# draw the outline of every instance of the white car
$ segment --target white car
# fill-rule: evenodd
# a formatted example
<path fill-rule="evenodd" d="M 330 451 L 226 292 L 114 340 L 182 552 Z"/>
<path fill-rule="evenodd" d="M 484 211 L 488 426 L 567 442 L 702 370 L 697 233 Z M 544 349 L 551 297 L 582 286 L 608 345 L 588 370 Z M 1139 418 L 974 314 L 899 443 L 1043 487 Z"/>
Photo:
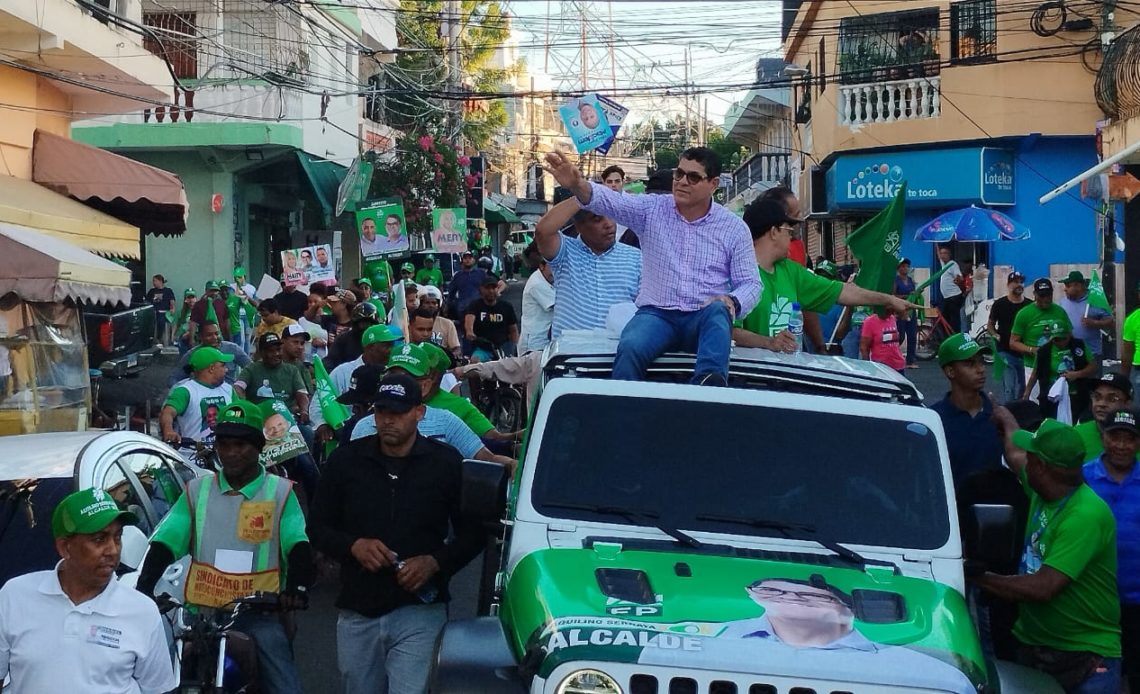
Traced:
<path fill-rule="evenodd" d="M 155 438 L 140 433 L 124 431 L 89 431 L 0 437 L 0 587 L 10 578 L 30 572 L 52 568 L 60 560 L 54 548 L 51 529 L 51 514 L 61 498 L 80 489 L 98 487 L 107 491 L 123 509 L 132 511 L 139 517 L 139 526 L 124 528 L 120 575 L 137 570 L 141 564 L 150 534 L 183 492 L 188 481 L 205 472 L 185 463 L 175 450 Z"/>

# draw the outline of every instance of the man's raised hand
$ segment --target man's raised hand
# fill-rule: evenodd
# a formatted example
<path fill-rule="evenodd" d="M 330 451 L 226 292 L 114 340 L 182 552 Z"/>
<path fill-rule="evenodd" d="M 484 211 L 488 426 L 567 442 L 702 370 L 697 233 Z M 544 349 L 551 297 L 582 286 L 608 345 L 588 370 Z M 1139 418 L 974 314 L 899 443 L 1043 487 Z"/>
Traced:
<path fill-rule="evenodd" d="M 552 174 L 559 184 L 577 194 L 580 186 L 584 180 L 576 165 L 569 160 L 566 156 L 558 152 L 550 152 L 545 155 L 545 169 Z"/>

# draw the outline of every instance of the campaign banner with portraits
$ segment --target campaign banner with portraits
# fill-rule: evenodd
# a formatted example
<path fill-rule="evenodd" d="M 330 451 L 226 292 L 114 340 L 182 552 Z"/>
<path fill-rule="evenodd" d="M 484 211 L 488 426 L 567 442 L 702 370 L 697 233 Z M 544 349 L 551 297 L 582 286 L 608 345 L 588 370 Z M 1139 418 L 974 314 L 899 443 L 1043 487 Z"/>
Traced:
<path fill-rule="evenodd" d="M 272 399 L 264 402 L 260 405 L 264 418 L 263 433 L 266 439 L 266 444 L 260 455 L 259 461 L 267 467 L 287 461 L 308 451 L 308 447 L 292 414 L 287 406 L 280 400 Z"/>
<path fill-rule="evenodd" d="M 434 252 L 445 253 L 456 253 L 460 254 L 468 250 L 466 227 L 466 208 L 438 208 L 432 210 L 432 244 Z"/>
<path fill-rule="evenodd" d="M 578 153 L 583 153 L 597 148 L 605 144 L 612 134 L 610 126 L 597 95 L 590 94 L 571 99 L 559 108 L 559 113 Z"/>
<path fill-rule="evenodd" d="M 355 213 L 358 232 L 360 236 L 360 248 L 362 257 L 368 260 L 376 258 L 409 253 L 410 246 L 403 203 L 401 198 L 384 198 L 366 202 L 358 206 Z"/>
<path fill-rule="evenodd" d="M 304 286 L 314 283 L 336 281 L 336 270 L 330 243 L 281 251 L 281 256 L 285 286 Z"/>
<path fill-rule="evenodd" d="M 597 98 L 611 130 L 611 134 L 605 142 L 596 148 L 599 153 L 603 154 L 607 154 L 615 141 L 618 133 L 625 119 L 629 112 L 628 108 L 623 106 L 615 101 L 606 97 L 599 95 Z"/>

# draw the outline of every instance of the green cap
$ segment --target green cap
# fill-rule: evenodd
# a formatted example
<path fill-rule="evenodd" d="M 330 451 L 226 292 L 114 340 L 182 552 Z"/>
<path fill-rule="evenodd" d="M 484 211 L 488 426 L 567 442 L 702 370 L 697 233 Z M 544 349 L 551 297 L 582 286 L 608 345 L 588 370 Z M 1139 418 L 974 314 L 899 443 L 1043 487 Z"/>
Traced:
<path fill-rule="evenodd" d="M 246 272 L 244 268 L 240 266 L 234 268 L 233 273 L 234 278 L 242 277 L 246 277 Z"/>
<path fill-rule="evenodd" d="M 256 445 L 263 446 L 265 442 L 263 430 L 265 419 L 274 412 L 274 400 L 268 400 L 261 406 L 246 400 L 234 399 L 231 403 L 227 404 L 218 415 L 214 431 L 216 438 L 234 438 L 252 441 Z"/>
<path fill-rule="evenodd" d="M 425 342 L 419 345 L 427 358 L 430 369 L 434 371 L 444 371 L 451 365 L 451 358 L 444 349 L 432 342 Z"/>
<path fill-rule="evenodd" d="M 1076 468 L 1082 466 L 1085 461 L 1085 446 L 1081 435 L 1071 426 L 1053 419 L 1045 419 L 1035 433 L 1027 430 L 1017 430 L 1012 437 L 1012 442 L 1018 447 L 1037 456 L 1050 465 L 1063 468 Z"/>
<path fill-rule="evenodd" d="M 208 280 L 205 285 L 205 289 L 206 291 L 219 289 L 218 283 L 214 280 Z"/>
<path fill-rule="evenodd" d="M 362 347 L 366 347 L 372 344 L 388 342 L 397 342 L 403 339 L 403 336 L 399 329 L 388 325 L 375 325 L 368 328 L 364 333 L 362 337 Z"/>
<path fill-rule="evenodd" d="M 400 368 L 417 378 L 421 378 L 427 375 L 432 369 L 434 361 L 420 346 L 407 344 L 392 353 L 387 364 L 388 369 Z"/>
<path fill-rule="evenodd" d="M 359 279 L 358 284 L 365 285 L 369 285 L 367 286 L 372 287 L 372 282 L 369 278 L 365 277 L 363 277 Z"/>
<path fill-rule="evenodd" d="M 224 354 L 214 347 L 208 346 L 199 346 L 192 351 L 189 360 L 189 364 L 192 371 L 199 371 L 219 362 L 228 363 L 234 360 L 234 355 Z"/>
<path fill-rule="evenodd" d="M 197 296 L 196 290 L 192 288 L 187 288 L 184 292 L 184 297 L 193 296 Z"/>
<path fill-rule="evenodd" d="M 991 348 L 979 344 L 969 335 L 962 333 L 956 333 L 946 338 L 939 347 L 937 355 L 939 366 L 944 366 L 953 362 L 969 360 L 979 353 L 988 353 L 992 352 Z"/>
<path fill-rule="evenodd" d="M 838 267 L 832 261 L 824 260 L 816 264 L 815 271 L 816 274 L 832 279 L 838 279 Z"/>
<path fill-rule="evenodd" d="M 52 530 L 54 539 L 77 534 L 89 534 L 99 532 L 116 520 L 121 520 L 124 524 L 135 525 L 139 522 L 134 513 L 120 509 L 110 494 L 99 488 L 79 490 L 67 496 L 57 505 L 52 515 Z"/>
<path fill-rule="evenodd" d="M 1070 327 L 1067 323 L 1059 321 L 1052 321 L 1044 327 L 1044 334 L 1051 339 L 1058 339 L 1068 337 L 1072 335 Z"/>
<path fill-rule="evenodd" d="M 1072 270 L 1065 278 L 1061 280 L 1061 284 L 1067 285 L 1071 283 L 1078 282 L 1084 284 L 1088 282 L 1088 281 L 1080 271 Z"/>
<path fill-rule="evenodd" d="M 414 264 L 410 262 L 406 262 L 402 264 L 401 269 L 403 271 L 414 272 L 415 268 Z"/>

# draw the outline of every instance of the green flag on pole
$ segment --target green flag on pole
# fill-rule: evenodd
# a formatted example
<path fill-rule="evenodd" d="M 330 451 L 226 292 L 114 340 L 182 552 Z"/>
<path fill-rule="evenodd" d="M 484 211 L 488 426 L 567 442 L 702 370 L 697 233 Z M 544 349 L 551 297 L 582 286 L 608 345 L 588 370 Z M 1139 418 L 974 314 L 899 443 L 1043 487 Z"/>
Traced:
<path fill-rule="evenodd" d="M 894 281 L 898 266 L 907 186 L 905 180 L 900 186 L 895 198 L 881 211 L 847 237 L 846 244 L 861 264 L 855 280 L 855 284 L 865 289 L 889 294 L 893 293 Z"/>
<path fill-rule="evenodd" d="M 215 309 L 213 300 L 208 297 L 204 297 L 207 303 L 206 316 L 206 321 L 216 324 L 221 328 Z"/>
<path fill-rule="evenodd" d="M 1113 310 L 1106 296 L 1102 282 L 1098 272 L 1094 270 L 1088 288 L 1088 305 L 1110 312 Z"/>
<path fill-rule="evenodd" d="M 351 415 L 347 407 L 337 401 L 337 394 L 327 371 L 319 355 L 313 355 L 314 386 L 322 415 L 329 426 L 335 430 L 341 428 Z"/>

